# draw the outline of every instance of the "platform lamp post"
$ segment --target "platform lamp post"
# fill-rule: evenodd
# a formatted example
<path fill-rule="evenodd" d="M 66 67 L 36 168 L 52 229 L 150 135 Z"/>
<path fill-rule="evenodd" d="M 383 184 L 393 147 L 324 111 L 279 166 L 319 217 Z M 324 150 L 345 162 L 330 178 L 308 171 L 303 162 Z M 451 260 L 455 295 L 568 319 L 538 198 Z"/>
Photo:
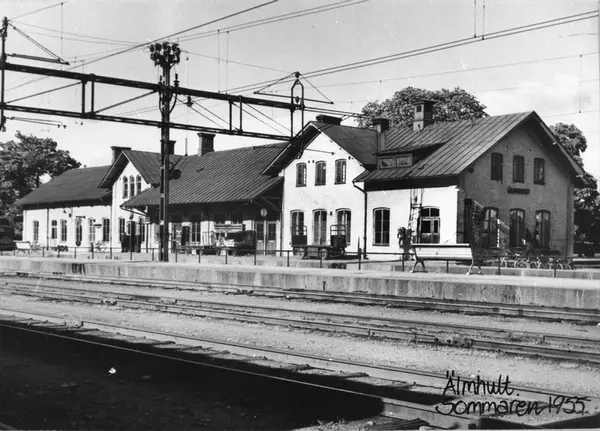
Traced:
<path fill-rule="evenodd" d="M 159 94 L 161 117 L 161 177 L 160 192 L 159 215 L 160 225 L 159 229 L 160 237 L 160 242 L 159 261 L 168 262 L 168 240 L 169 236 L 168 221 L 169 179 L 169 166 L 170 154 L 173 153 L 173 146 L 174 142 L 170 141 L 170 131 L 169 127 L 170 119 L 170 114 L 175 105 L 171 106 L 171 100 L 173 95 L 170 86 L 170 73 L 172 66 L 180 62 L 181 49 L 177 43 L 162 42 L 164 43 L 156 43 L 149 46 L 151 60 L 153 60 L 155 65 L 161 67 L 162 74 L 159 80 L 160 89 Z M 178 85 L 178 78 L 176 73 L 174 82 L 176 88 Z"/>

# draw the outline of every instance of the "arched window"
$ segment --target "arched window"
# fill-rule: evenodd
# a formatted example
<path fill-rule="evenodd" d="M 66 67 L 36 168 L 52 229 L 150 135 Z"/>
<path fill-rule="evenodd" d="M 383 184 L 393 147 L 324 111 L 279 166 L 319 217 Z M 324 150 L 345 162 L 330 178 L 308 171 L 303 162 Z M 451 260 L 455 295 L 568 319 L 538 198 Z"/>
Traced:
<path fill-rule="evenodd" d="M 419 225 L 419 242 L 424 243 L 440 243 L 440 212 L 439 208 L 431 207 L 425 207 L 420 210 Z"/>
<path fill-rule="evenodd" d="M 122 195 L 125 200 L 128 196 L 128 179 L 127 177 L 123 177 L 123 195 Z"/>
<path fill-rule="evenodd" d="M 82 225 L 82 219 L 81 217 L 77 217 L 75 221 L 75 238 L 76 244 L 77 246 L 81 245 L 82 239 L 83 228 Z"/>
<path fill-rule="evenodd" d="M 324 161 L 318 161 L 317 163 L 316 161 L 315 181 L 315 185 L 325 185 L 326 183 L 326 162 Z"/>
<path fill-rule="evenodd" d="M 33 222 L 33 240 L 34 242 L 38 242 L 39 240 L 39 221 L 35 220 Z"/>
<path fill-rule="evenodd" d="M 145 228 L 146 227 L 145 223 L 145 219 L 142 217 L 140 217 L 139 220 L 139 234 L 141 237 L 141 242 L 145 242 L 146 235 Z"/>
<path fill-rule="evenodd" d="M 306 235 L 304 221 L 304 211 L 291 211 L 291 233 L 292 237 L 300 235 Z"/>
<path fill-rule="evenodd" d="M 67 241 L 68 233 L 67 224 L 67 220 L 63 219 L 60 220 L 61 234 L 60 240 L 61 242 L 65 242 Z"/>
<path fill-rule="evenodd" d="M 141 175 L 137 175 L 136 180 L 136 194 L 137 194 L 141 193 L 142 187 Z"/>
<path fill-rule="evenodd" d="M 337 224 L 343 226 L 344 226 L 346 242 L 349 246 L 351 239 L 351 211 L 347 209 L 341 209 L 337 211 Z"/>
<path fill-rule="evenodd" d="M 484 208 L 482 213 L 481 240 L 482 244 L 480 245 L 484 248 L 490 248 L 498 246 L 498 208 Z"/>
<path fill-rule="evenodd" d="M 335 165 L 335 184 L 345 184 L 346 182 L 346 160 L 342 159 L 338 160 L 336 160 Z"/>
<path fill-rule="evenodd" d="M 374 228 L 373 245 L 389 245 L 390 231 L 390 208 L 377 208 L 373 210 L 373 218 Z"/>
<path fill-rule="evenodd" d="M 327 244 L 327 211 L 323 210 L 315 210 L 313 213 L 313 244 Z"/>
<path fill-rule="evenodd" d="M 534 237 L 537 242 L 539 247 L 543 249 L 548 249 L 550 246 L 550 212 L 546 210 L 541 210 L 536 212 L 536 223 Z"/>
<path fill-rule="evenodd" d="M 102 221 L 102 227 L 103 231 L 102 236 L 102 241 L 105 242 L 109 242 L 110 240 L 110 219 L 106 218 L 105 217 Z"/>
<path fill-rule="evenodd" d="M 129 179 L 130 183 L 130 197 L 136 196 L 135 195 L 135 188 L 134 177 L 132 176 L 131 175 Z"/>
<path fill-rule="evenodd" d="M 57 233 L 58 235 L 57 229 L 58 231 L 58 227 L 57 220 L 52 220 L 51 223 L 51 239 L 56 239 L 58 238 Z"/>
<path fill-rule="evenodd" d="M 94 243 L 95 241 L 95 228 L 94 223 L 95 225 L 95 221 L 93 218 L 89 218 L 88 220 L 89 236 L 89 242 Z"/>
<path fill-rule="evenodd" d="M 307 172 L 307 167 L 306 163 L 298 163 L 296 166 L 296 185 L 297 187 L 301 187 L 306 186 Z"/>
<path fill-rule="evenodd" d="M 125 233 L 125 218 L 121 217 L 118 219 L 119 225 L 119 240 L 122 241 L 123 241 L 123 236 Z"/>
<path fill-rule="evenodd" d="M 510 247 L 523 247 L 525 244 L 525 211 L 522 209 L 510 209 Z"/>

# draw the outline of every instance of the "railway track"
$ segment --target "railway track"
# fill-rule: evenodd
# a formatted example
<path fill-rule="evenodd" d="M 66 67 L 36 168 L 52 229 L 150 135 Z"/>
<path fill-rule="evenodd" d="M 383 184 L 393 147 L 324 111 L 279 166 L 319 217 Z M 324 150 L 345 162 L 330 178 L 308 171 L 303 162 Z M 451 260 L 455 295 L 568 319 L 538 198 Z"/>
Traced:
<path fill-rule="evenodd" d="M 73 340 L 78 342 L 98 344 L 107 348 L 117 349 L 210 367 L 303 385 L 307 385 L 381 401 L 383 415 L 405 419 L 421 419 L 436 427 L 456 427 L 465 428 L 484 419 L 486 428 L 493 426 L 497 429 L 536 428 L 496 418 L 440 413 L 432 402 L 424 403 L 413 402 L 427 393 L 422 388 L 435 389 L 440 395 L 447 382 L 447 375 L 411 370 L 398 367 L 380 366 L 241 344 L 187 336 L 178 334 L 113 325 L 92 321 L 71 322 L 62 317 L 29 313 L 8 309 L 0 309 L 0 326 Z M 519 386 L 511 385 L 520 395 L 520 400 L 543 401 L 551 397 L 575 395 Z M 589 398 L 590 407 L 600 405 L 600 398 Z M 215 363 L 217 357 L 221 359 L 231 359 L 227 366 Z M 468 377 L 461 377 L 465 382 L 475 381 Z M 552 424 L 542 425 L 552 428 Z"/>
<path fill-rule="evenodd" d="M 126 293 L 107 290 L 78 288 L 35 283 L 21 282 L 17 280 L 0 287 L 0 292 L 63 301 L 114 305 L 134 309 L 142 309 L 198 317 L 231 320 L 330 332 L 339 332 L 372 338 L 385 338 L 418 343 L 487 350 L 495 350 L 512 354 L 540 356 L 553 359 L 583 361 L 600 364 L 600 340 L 596 338 L 572 337 L 523 331 L 514 332 L 496 328 L 416 321 L 412 320 L 361 316 L 301 310 L 280 309 L 275 307 L 242 305 L 205 300 L 166 297 Z"/>
<path fill-rule="evenodd" d="M 151 288 L 219 292 L 234 294 L 273 297 L 309 301 L 349 303 L 353 304 L 383 306 L 390 308 L 402 308 L 412 310 L 419 310 L 470 314 L 475 315 L 488 315 L 512 317 L 519 317 L 547 321 L 568 321 L 583 325 L 597 325 L 600 321 L 600 309 L 576 309 L 553 307 L 554 308 L 508 304 L 492 304 L 469 301 L 446 300 L 442 299 L 376 295 L 357 292 L 344 292 L 326 291 L 326 285 L 322 286 L 322 290 L 313 290 L 287 289 L 275 286 L 261 286 L 238 284 L 178 281 L 146 279 L 130 279 L 110 277 L 81 276 L 68 274 L 15 272 L 3 272 L 2 278 L 17 276 L 34 279 L 76 281 L 87 283 L 113 284 L 118 285 Z"/>

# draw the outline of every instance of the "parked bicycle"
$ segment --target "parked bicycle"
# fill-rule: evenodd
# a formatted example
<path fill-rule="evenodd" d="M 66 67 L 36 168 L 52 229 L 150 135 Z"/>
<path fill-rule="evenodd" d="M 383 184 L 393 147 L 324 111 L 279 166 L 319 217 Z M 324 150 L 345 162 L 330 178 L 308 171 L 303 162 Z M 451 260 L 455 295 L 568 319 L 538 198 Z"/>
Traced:
<path fill-rule="evenodd" d="M 98 241 L 93 244 L 93 251 L 98 252 L 105 252 L 107 248 L 106 243 L 105 243 L 101 241 Z"/>

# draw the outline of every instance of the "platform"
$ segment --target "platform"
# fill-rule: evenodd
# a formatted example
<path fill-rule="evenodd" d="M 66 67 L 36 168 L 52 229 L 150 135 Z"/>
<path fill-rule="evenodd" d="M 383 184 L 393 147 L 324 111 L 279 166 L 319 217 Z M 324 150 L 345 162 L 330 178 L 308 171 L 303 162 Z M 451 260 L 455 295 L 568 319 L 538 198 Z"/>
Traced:
<path fill-rule="evenodd" d="M 275 267 L 211 264 L 169 263 L 134 261 L 101 261 L 43 258 L 4 257 L 0 257 L 0 271 L 17 271 L 46 274 L 75 274 L 99 277 L 115 277 L 136 279 L 163 280 L 256 286 L 324 291 L 355 292 L 421 298 L 432 298 L 502 304 L 533 305 L 549 307 L 567 307 L 575 309 L 598 309 L 600 305 L 600 282 L 596 280 L 579 280 L 562 278 L 501 276 L 493 275 L 474 275 L 435 273 L 413 273 L 327 269 Z"/>

